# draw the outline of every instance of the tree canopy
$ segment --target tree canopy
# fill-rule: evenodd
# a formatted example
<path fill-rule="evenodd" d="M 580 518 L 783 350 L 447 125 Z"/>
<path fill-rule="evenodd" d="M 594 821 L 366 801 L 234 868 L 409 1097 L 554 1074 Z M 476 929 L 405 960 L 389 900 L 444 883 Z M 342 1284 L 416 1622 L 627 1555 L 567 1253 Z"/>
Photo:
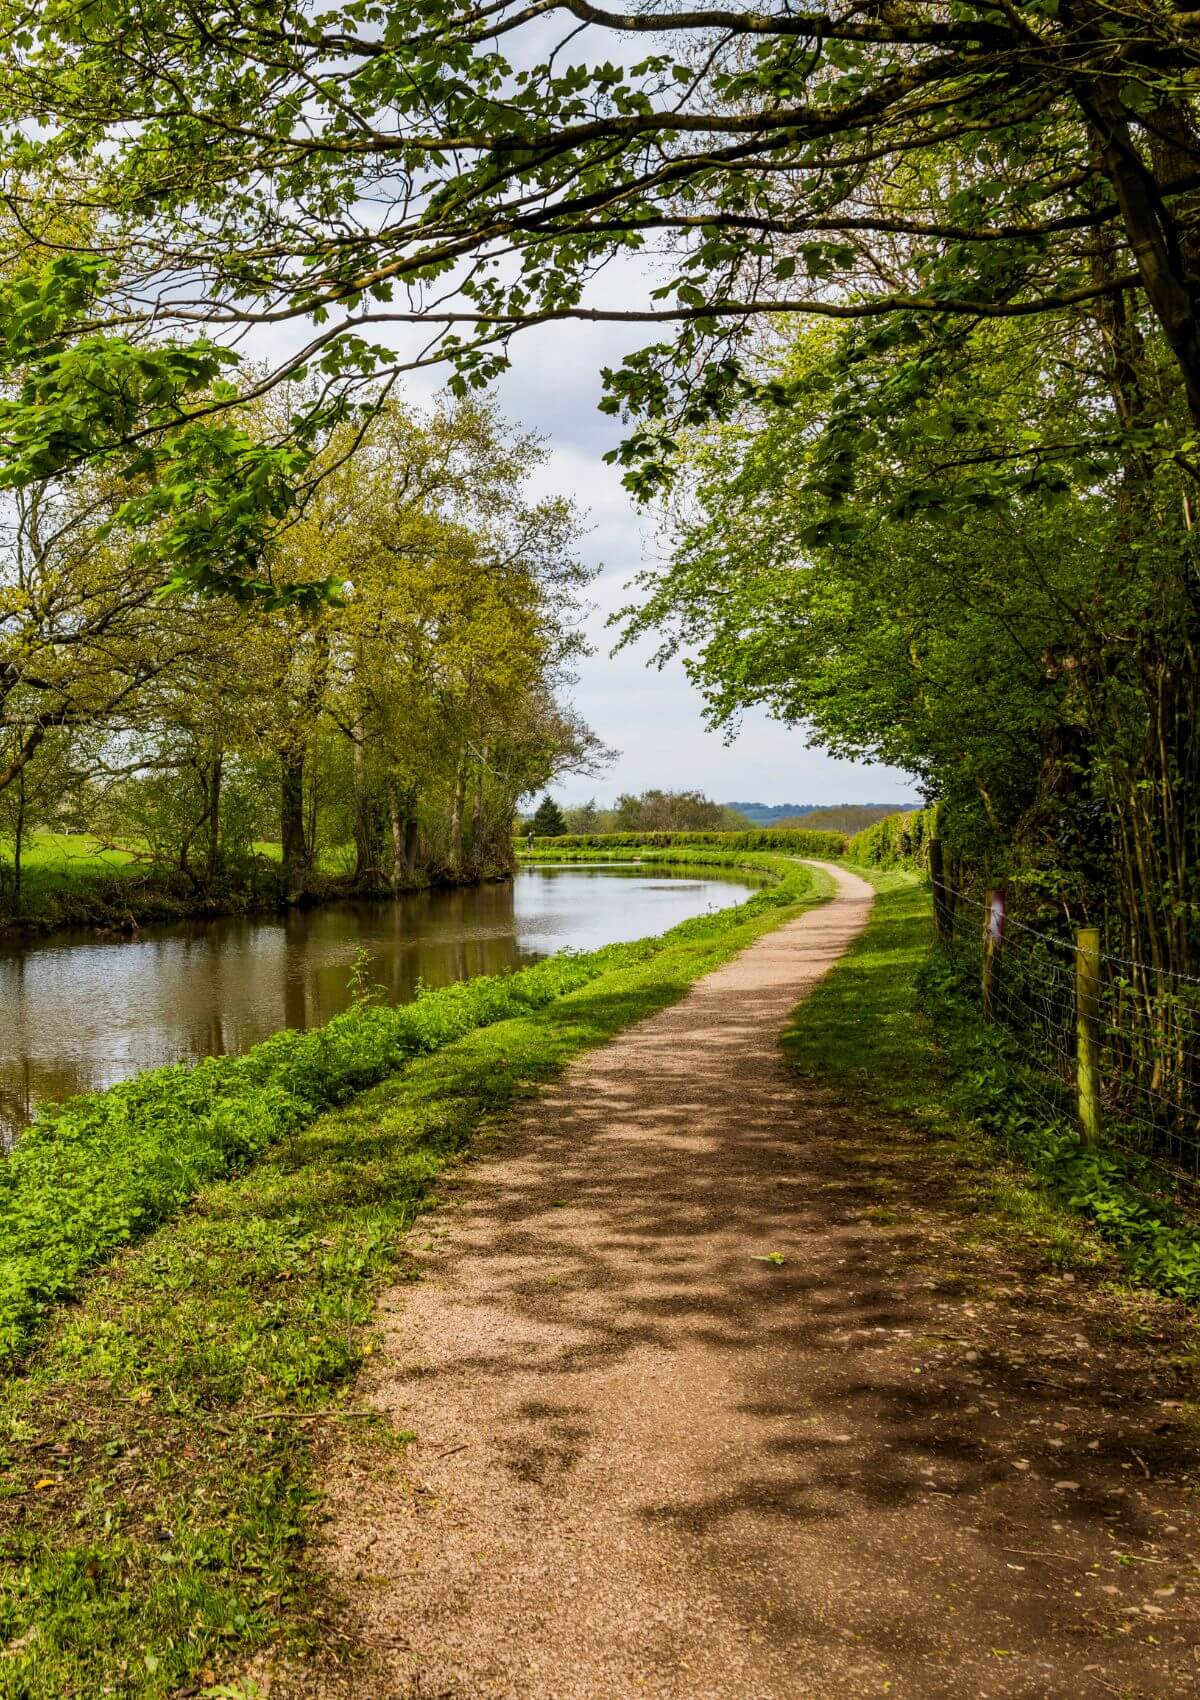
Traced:
<path fill-rule="evenodd" d="M 493 409 L 470 400 L 418 414 L 393 401 L 374 417 L 351 462 L 342 452 L 349 425 L 334 434 L 323 475 L 264 563 L 275 600 L 161 595 L 162 575 L 149 556 L 130 555 L 110 521 L 122 494 L 96 469 L 51 479 L 21 492 L 0 551 L 0 831 L 18 853 L 29 828 L 69 823 L 212 896 L 218 885 L 263 884 L 253 864 L 256 842 L 279 840 L 287 890 L 296 897 L 336 866 L 361 890 L 397 889 L 428 875 L 458 879 L 508 867 L 517 801 L 564 771 L 589 771 L 601 748 L 562 700 L 581 646 L 573 597 L 589 576 L 574 555 L 579 521 L 569 501 L 528 495 L 528 476 L 544 452 L 533 437 L 508 429 Z M 335 600 L 289 601 L 288 587 L 334 572 L 343 590 Z"/>
<path fill-rule="evenodd" d="M 1146 448 L 1195 466 L 1200 409 L 1200 159 L 1195 122 L 1200 30 L 1196 12 L 1159 0 L 1003 0 L 611 11 L 588 0 L 347 2 L 316 10 L 280 0 L 199 10 L 159 0 L 118 0 L 101 14 L 82 0 L 5 0 L 1 94 L 6 249 L 0 313 L 8 387 L 0 411 L 5 480 L 14 485 L 97 456 L 155 475 L 133 511 L 184 582 L 253 586 L 262 532 L 283 522 L 320 443 L 352 401 L 406 368 L 447 360 L 460 389 L 486 382 L 506 365 L 516 330 L 557 318 L 598 318 L 671 327 L 608 376 L 610 407 L 639 415 L 621 451 L 641 491 L 668 475 L 678 427 L 720 414 L 762 387 L 752 354 L 763 326 L 805 315 L 860 323 L 869 346 L 907 347 L 906 385 L 927 382 L 941 343 L 981 321 L 1055 319 L 1139 291 L 1183 404 L 1177 429 L 1144 426 Z M 319 375 L 318 395 L 264 443 L 221 410 L 229 398 L 304 372 Z M 659 279 L 642 302 L 603 299 L 603 271 L 616 256 L 657 252 Z M 288 337 L 272 372 L 242 382 L 238 345 L 253 328 Z"/>

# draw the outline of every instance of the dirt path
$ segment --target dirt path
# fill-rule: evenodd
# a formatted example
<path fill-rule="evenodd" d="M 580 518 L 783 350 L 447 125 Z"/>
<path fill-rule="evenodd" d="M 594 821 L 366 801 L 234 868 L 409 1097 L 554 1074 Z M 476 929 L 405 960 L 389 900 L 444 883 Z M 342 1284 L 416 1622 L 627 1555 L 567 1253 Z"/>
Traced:
<path fill-rule="evenodd" d="M 1056 1281 L 1036 1293 L 1010 1254 L 959 1251 L 947 1180 L 917 1144 L 867 1134 L 847 1106 L 799 1084 L 776 1047 L 788 1012 L 866 921 L 869 887 L 837 869 L 838 899 L 767 936 L 668 1009 L 581 1061 L 524 1114 L 498 1153 L 465 1171 L 446 1208 L 413 1233 L 424 1279 L 385 1296 L 385 1345 L 365 1394 L 418 1439 L 395 1467 L 351 1440 L 331 1468 L 329 1565 L 348 1599 L 352 1633 L 368 1655 L 340 1677 L 304 1672 L 292 1691 L 391 1700 L 627 1700 L 811 1700 L 1178 1695 L 1197 1686 L 1200 1620 L 1182 1479 L 1192 1465 L 1173 1400 L 1179 1377 L 1157 1348 L 1112 1330 L 1113 1302 Z"/>

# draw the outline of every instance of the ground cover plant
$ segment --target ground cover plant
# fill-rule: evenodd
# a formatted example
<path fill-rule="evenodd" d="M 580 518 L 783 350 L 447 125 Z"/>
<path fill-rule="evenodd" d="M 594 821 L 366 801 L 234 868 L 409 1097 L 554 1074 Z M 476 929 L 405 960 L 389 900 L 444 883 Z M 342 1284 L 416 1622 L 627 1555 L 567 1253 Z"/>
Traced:
<path fill-rule="evenodd" d="M 773 883 L 741 906 L 688 921 L 661 938 L 608 948 L 604 970 L 550 1002 L 467 1033 L 329 1112 L 288 1129 L 241 1174 L 204 1183 L 169 1222 L 111 1260 L 54 1319 L 43 1341 L 0 1385 L 0 1694 L 8 1700 L 111 1694 L 154 1698 L 213 1683 L 252 1650 L 322 1635 L 323 1600 L 299 1558 L 315 1523 L 311 1470 L 324 1424 L 365 1421 L 351 1400 L 354 1369 L 373 1348 L 369 1325 L 375 1291 L 396 1270 L 401 1235 L 432 1196 L 438 1172 L 461 1155 L 493 1116 L 555 1075 L 569 1059 L 680 996 L 693 981 L 830 890 L 828 878 L 791 862 L 754 858 Z"/>
<path fill-rule="evenodd" d="M 1068 1103 L 1058 1118 L 1046 1112 L 1045 1089 L 1033 1091 L 1018 1040 L 994 1024 L 986 1024 L 961 980 L 962 968 L 935 948 L 929 897 L 920 878 L 908 869 L 862 868 L 877 889 L 876 902 L 867 929 L 802 1007 L 783 1042 L 790 1059 L 810 1077 L 854 1089 L 953 1143 L 957 1161 L 990 1206 L 1046 1247 L 1049 1256 L 1071 1265 L 1118 1260 L 1128 1277 L 1170 1298 L 1200 1298 L 1200 1210 L 1138 1153 L 1115 1148 L 1083 1149 Z"/>

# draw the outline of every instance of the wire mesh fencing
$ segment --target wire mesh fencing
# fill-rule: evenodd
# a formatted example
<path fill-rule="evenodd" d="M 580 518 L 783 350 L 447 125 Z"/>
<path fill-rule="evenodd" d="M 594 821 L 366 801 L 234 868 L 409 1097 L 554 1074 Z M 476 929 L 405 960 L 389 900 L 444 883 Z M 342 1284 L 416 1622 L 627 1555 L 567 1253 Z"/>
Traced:
<path fill-rule="evenodd" d="M 1200 1182 L 1200 980 L 1107 952 L 1096 930 L 1036 927 L 1007 910 L 1003 893 L 975 894 L 945 886 L 940 902 L 942 940 L 977 987 L 982 1011 L 1018 1040 L 1031 1092 L 1051 1119 L 1076 1118 L 1082 1140 L 1136 1154 L 1191 1190 Z"/>

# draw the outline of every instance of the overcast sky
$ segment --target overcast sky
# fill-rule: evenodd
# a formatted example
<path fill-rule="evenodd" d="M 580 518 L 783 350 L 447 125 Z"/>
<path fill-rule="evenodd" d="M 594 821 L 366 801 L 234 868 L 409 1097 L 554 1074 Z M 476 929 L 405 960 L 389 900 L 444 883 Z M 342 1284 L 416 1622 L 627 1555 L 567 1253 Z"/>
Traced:
<path fill-rule="evenodd" d="M 602 571 L 590 588 L 586 629 L 595 652 L 580 664 L 574 706 L 603 742 L 619 754 L 599 777 L 566 778 L 552 791 L 561 803 L 610 802 L 620 793 L 655 788 L 702 791 L 719 801 L 758 801 L 766 803 L 911 802 L 917 797 L 911 778 L 898 769 L 839 760 L 806 746 L 802 731 L 781 726 L 759 711 L 747 715 L 734 741 L 705 729 L 699 696 L 677 663 L 658 672 L 650 662 L 653 641 L 611 656 L 615 633 L 606 627 L 606 617 L 629 599 L 626 588 L 637 571 L 657 558 L 652 516 L 639 511 L 621 486 L 619 469 L 605 464 L 603 454 L 621 439 L 621 422 L 599 412 L 602 367 L 617 365 L 626 353 L 653 339 L 654 326 L 575 322 L 543 325 L 517 334 L 511 345 L 512 370 L 496 385 L 496 397 L 509 420 L 542 435 L 550 452 L 549 464 L 536 472 L 537 492 L 570 494 L 590 518 L 581 554 Z M 604 297 L 610 305 L 642 306 L 652 261 L 622 258 L 605 273 Z M 250 352 L 272 359 L 306 339 L 307 326 L 293 325 L 251 339 Z M 409 374 L 404 392 L 416 400 L 429 401 L 445 378 L 442 368 Z M 380 338 L 402 349 L 415 348 L 425 334 L 389 327 Z"/>
<path fill-rule="evenodd" d="M 552 458 L 537 482 L 546 489 L 572 494 L 591 514 L 583 554 L 604 569 L 589 592 L 595 607 L 586 624 L 596 652 L 581 664 L 574 705 L 604 742 L 621 753 L 601 778 L 565 779 L 553 793 L 565 804 L 595 796 L 600 802 L 652 787 L 701 790 L 720 801 L 805 802 L 906 802 L 916 795 L 910 776 L 889 767 L 839 761 L 806 746 L 802 731 L 783 727 L 761 713 L 750 714 L 732 744 L 704 727 L 699 696 L 677 663 L 657 672 L 650 661 L 653 642 L 610 656 L 615 633 L 605 627 L 606 616 L 629 599 L 625 587 L 637 571 L 657 557 L 651 516 L 639 512 L 620 484 L 620 469 L 604 464 L 603 453 L 621 438 L 620 422 L 598 412 L 601 368 L 641 342 L 637 326 L 549 325 L 520 334 L 512 343 L 513 367 L 497 388 L 506 415 L 545 436 Z"/>

